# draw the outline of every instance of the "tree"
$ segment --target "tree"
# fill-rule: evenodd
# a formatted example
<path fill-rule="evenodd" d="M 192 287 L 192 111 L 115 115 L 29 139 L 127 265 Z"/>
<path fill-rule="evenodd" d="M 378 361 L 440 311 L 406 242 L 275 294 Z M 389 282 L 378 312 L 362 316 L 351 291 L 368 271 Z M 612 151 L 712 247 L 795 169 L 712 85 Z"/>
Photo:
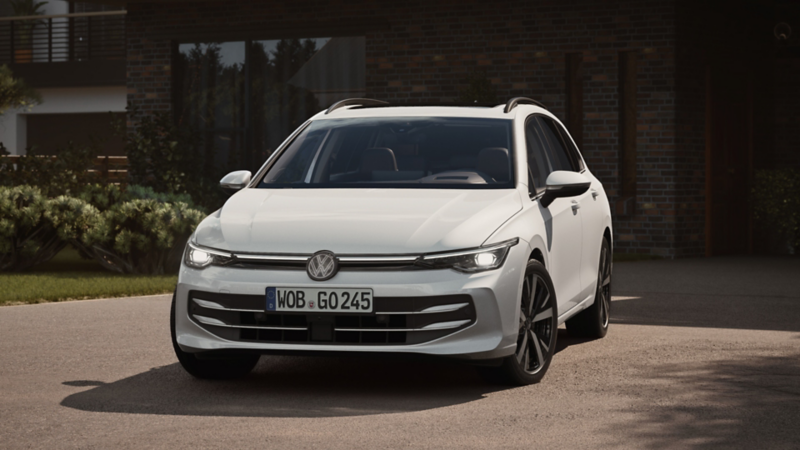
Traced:
<path fill-rule="evenodd" d="M 5 64 L 0 67 L 0 115 L 4 114 L 8 109 L 24 108 L 28 108 L 41 103 L 41 98 L 38 93 L 28 86 L 23 80 L 14 78 L 12 72 Z"/>

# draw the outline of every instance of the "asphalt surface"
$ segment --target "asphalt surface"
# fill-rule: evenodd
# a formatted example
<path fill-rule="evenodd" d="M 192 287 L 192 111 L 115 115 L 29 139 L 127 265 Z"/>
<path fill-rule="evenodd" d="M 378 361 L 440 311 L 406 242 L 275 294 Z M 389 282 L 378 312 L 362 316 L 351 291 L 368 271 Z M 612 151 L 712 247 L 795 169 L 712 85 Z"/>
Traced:
<path fill-rule="evenodd" d="M 712 258 L 692 260 L 617 263 L 614 275 L 613 324 L 606 339 L 591 341 L 576 340 L 560 330 L 557 354 L 542 384 L 511 389 L 485 384 L 470 366 L 440 362 L 418 362 L 349 358 L 264 357 L 250 377 L 230 382 L 197 381 L 183 372 L 172 353 L 168 329 L 169 296 L 74 302 L 0 308 L 0 448 L 371 448 L 800 448 L 800 258 Z"/>

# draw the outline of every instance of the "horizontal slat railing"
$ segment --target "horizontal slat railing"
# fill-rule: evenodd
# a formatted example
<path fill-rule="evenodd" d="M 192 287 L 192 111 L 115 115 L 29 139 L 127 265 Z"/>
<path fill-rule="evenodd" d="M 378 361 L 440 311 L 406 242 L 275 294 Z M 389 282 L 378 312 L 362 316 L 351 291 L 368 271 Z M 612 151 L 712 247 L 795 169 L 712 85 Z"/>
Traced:
<path fill-rule="evenodd" d="M 115 184 L 123 186 L 127 184 L 129 163 L 127 156 L 98 156 L 93 166 L 87 169 L 87 172 L 96 174 L 98 182 L 106 184 Z M 4 156 L 0 156 L 0 160 L 4 160 L 12 164 L 16 164 L 22 156 L 18 155 L 8 155 Z M 39 156 L 43 158 L 58 158 L 55 156 Z"/>
<path fill-rule="evenodd" d="M 32 63 L 124 59 L 126 55 L 125 22 L 126 11 L 104 12 L 43 16 L 9 17 L 0 18 L 0 63 Z"/>

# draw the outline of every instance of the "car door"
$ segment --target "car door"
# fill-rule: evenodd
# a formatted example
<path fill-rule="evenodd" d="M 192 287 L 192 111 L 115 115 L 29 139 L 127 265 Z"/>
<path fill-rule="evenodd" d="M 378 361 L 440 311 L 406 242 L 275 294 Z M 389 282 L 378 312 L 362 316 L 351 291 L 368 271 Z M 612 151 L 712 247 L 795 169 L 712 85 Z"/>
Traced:
<path fill-rule="evenodd" d="M 580 263 L 576 268 L 580 273 L 580 284 L 579 291 L 575 298 L 575 303 L 569 306 L 575 306 L 592 294 L 595 286 L 597 266 L 599 260 L 600 242 L 595 236 L 598 228 L 601 236 L 603 230 L 594 223 L 599 222 L 596 216 L 600 210 L 597 198 L 599 191 L 599 182 L 593 179 L 593 184 L 587 192 L 579 196 L 568 199 L 574 208 L 578 209 L 582 224 L 582 238 L 581 259 Z M 539 121 L 549 145 L 550 152 L 548 154 L 559 168 L 556 170 L 564 170 L 578 172 L 586 171 L 581 158 L 570 147 L 571 140 L 561 125 L 549 117 L 539 116 Z"/>
<path fill-rule="evenodd" d="M 555 286 L 560 314 L 564 313 L 577 303 L 577 298 L 581 292 L 580 266 L 581 258 L 582 226 L 579 209 L 574 207 L 571 198 L 556 200 L 547 207 L 538 205 L 545 223 L 546 241 L 549 265 L 548 270 Z M 537 116 L 530 116 L 526 123 L 526 141 L 528 153 L 529 182 L 531 199 L 541 195 L 545 188 L 545 183 L 548 175 L 555 170 L 560 170 L 560 164 L 549 156 L 550 151 L 546 137 Z"/>
<path fill-rule="evenodd" d="M 608 201 L 601 184 L 586 168 L 574 142 L 564 127 L 557 122 L 553 123 L 560 133 L 571 160 L 575 162 L 576 169 L 585 174 L 591 181 L 591 185 L 589 191 L 579 199 L 582 220 L 583 234 L 583 241 L 581 278 L 584 286 L 584 291 L 580 297 L 584 298 L 594 295 L 596 288 L 597 272 L 599 268 L 599 262 L 603 236 L 605 211 L 603 203 Z"/>

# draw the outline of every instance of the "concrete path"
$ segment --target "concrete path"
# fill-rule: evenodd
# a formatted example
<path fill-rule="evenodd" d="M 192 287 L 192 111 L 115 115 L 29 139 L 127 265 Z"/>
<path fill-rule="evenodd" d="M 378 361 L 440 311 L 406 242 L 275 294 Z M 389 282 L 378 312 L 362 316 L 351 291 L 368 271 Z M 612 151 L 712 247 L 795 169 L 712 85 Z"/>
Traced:
<path fill-rule="evenodd" d="M 500 388 L 485 384 L 468 365 L 341 358 L 264 358 L 251 376 L 233 382 L 205 382 L 192 379 L 179 368 L 170 347 L 168 321 L 169 296 L 76 302 L 0 308 L 0 448 L 380 448 L 799 448 L 800 436 L 800 258 L 715 258 L 691 260 L 621 263 L 615 264 L 613 325 L 606 339 L 585 342 L 559 332 L 559 350 L 543 383 L 523 388 Z"/>

